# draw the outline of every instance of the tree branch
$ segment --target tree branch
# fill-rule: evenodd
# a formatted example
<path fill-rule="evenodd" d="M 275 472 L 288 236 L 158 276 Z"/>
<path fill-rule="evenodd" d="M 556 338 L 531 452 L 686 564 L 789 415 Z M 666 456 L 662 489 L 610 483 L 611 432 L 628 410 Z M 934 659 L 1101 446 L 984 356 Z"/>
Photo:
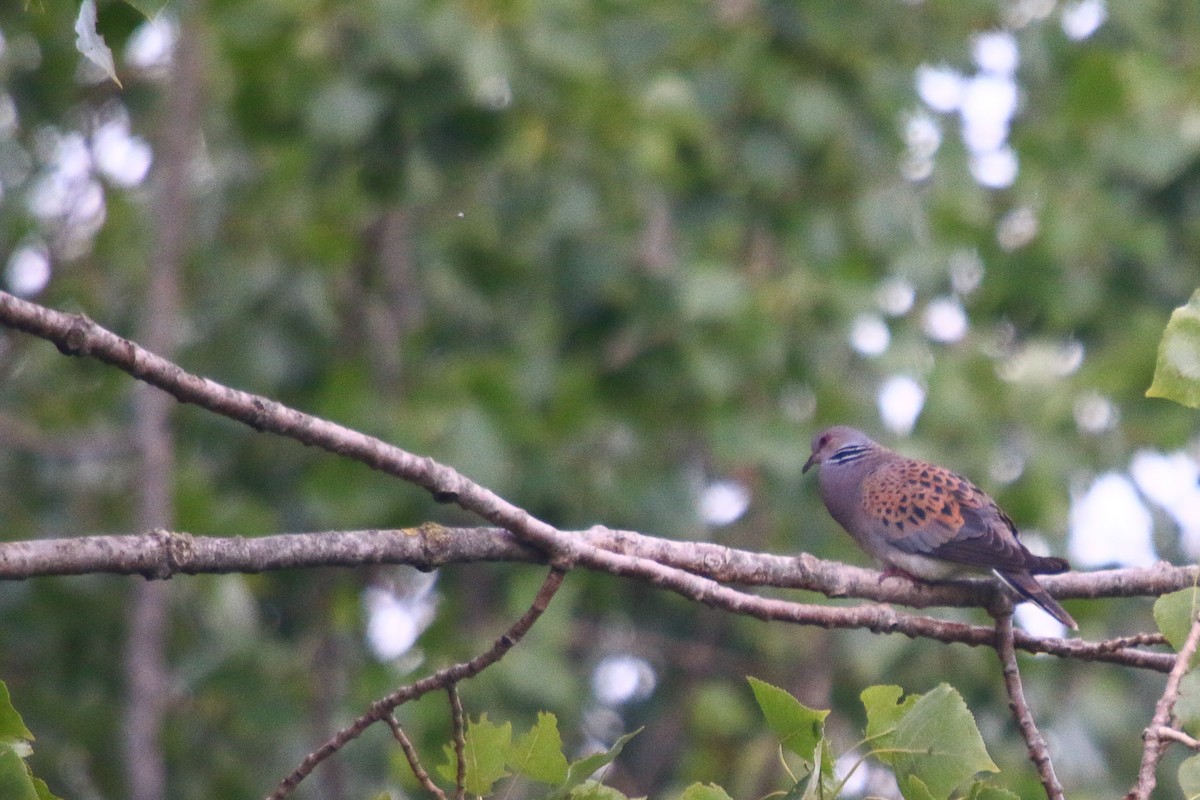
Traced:
<path fill-rule="evenodd" d="M 1184 732 L 1176 728 L 1168 726 L 1161 726 L 1153 731 L 1160 739 L 1173 741 L 1182 744 L 1192 750 L 1196 751 L 1200 751 L 1200 741 Z"/>
<path fill-rule="evenodd" d="M 85 537 L 0 543 L 0 579 L 22 579 L 36 576 L 111 573 L 163 579 L 179 574 L 246 573 L 309 567 L 356 567 L 381 564 L 405 564 L 428 570 L 447 565 L 485 561 L 548 562 L 548 557 L 520 542 L 511 532 L 496 528 L 449 528 L 430 523 L 414 529 L 339 531 L 242 538 L 205 537 L 161 530 L 142 535 Z M 712 544 L 668 541 L 632 532 L 598 528 L 564 533 L 595 549 L 688 576 L 688 582 L 674 585 L 650 581 L 697 601 L 745 615 L 832 628 L 871 626 L 872 630 L 978 646 L 993 646 L 994 629 L 899 613 L 886 606 L 809 605 L 761 597 L 716 584 L 723 583 L 809 590 L 840 598 L 850 597 L 914 607 L 988 605 L 997 589 L 986 581 L 939 584 L 914 583 L 904 579 L 881 580 L 878 572 L 815 558 L 807 553 L 792 557 L 743 551 Z M 1168 672 L 1175 656 L 1138 649 L 1142 645 L 1160 643 L 1157 633 L 1093 642 L 1078 639 L 1038 638 L 1017 630 L 1015 646 L 1026 651 Z M 1061 577 L 1073 578 L 1071 588 L 1079 590 L 1091 576 L 1125 596 L 1136 590 L 1153 595 L 1193 584 L 1196 567 L 1159 566 Z M 612 573 L 645 580 L 644 576 L 606 568 Z"/>
<path fill-rule="evenodd" d="M 444 791 L 434 783 L 432 779 L 422 765 L 415 747 L 399 723 L 394 714 L 388 714 L 383 721 L 388 725 L 401 748 L 417 781 L 438 800 L 448 800 Z"/>
<path fill-rule="evenodd" d="M 178 5 L 180 36 L 170 64 L 171 75 L 164 94 L 160 139 L 156 144 L 154 200 L 151 211 L 155 239 L 149 272 L 138 307 L 137 328 L 145 345 L 170 358 L 177 349 L 182 301 L 181 275 L 194 228 L 191 199 L 193 168 L 201 127 L 205 37 L 195 1 L 181 0 Z M 129 587 L 123 666 L 127 686 L 122 730 L 123 766 L 130 800 L 158 800 L 167 794 L 168 777 L 162 730 L 170 705 L 172 677 L 167 652 L 170 594 L 161 584 L 142 583 Z M 137 455 L 136 472 L 130 486 L 138 527 L 144 529 L 174 525 L 175 440 L 172 422 L 174 407 L 169 398 L 144 384 L 133 384 L 131 432 Z"/>
<path fill-rule="evenodd" d="M 465 794 L 466 766 L 465 743 L 465 715 L 459 694 L 457 690 L 457 684 L 452 683 L 447 686 L 448 698 L 451 710 L 452 724 L 452 737 L 456 761 L 455 800 L 464 800 Z"/>
<path fill-rule="evenodd" d="M 1055 773 L 1052 761 L 1044 739 L 1037 727 L 1025 697 L 1015 651 L 1011 607 L 996 615 L 995 647 L 1001 663 L 1010 708 L 1026 743 L 1029 756 L 1038 773 L 1049 800 L 1063 800 L 1064 795 L 1062 787 Z"/>
<path fill-rule="evenodd" d="M 467 662 L 460 662 L 394 691 L 383 698 L 372 703 L 368 710 L 349 726 L 341 730 L 303 760 L 292 773 L 282 780 L 266 800 L 283 800 L 319 764 L 356 738 L 374 723 L 384 720 L 400 705 L 435 690 L 446 688 L 478 674 L 501 659 L 529 630 L 545 611 L 562 583 L 566 573 L 552 567 L 529 608 L 506 632 L 496 639 L 489 649 Z"/>
<path fill-rule="evenodd" d="M 1101 643 L 1032 637 L 1009 629 L 1001 644 L 994 629 L 896 612 L 887 605 L 834 606 L 805 604 L 751 595 L 721 582 L 809 589 L 834 597 L 861 597 L 881 603 L 897 602 L 920 608 L 932 605 L 996 605 L 999 590 L 994 583 L 975 581 L 936 585 L 880 579 L 878 573 L 821 561 L 805 553 L 794 558 L 751 553 L 708 544 L 674 542 L 598 527 L 586 532 L 561 532 L 447 466 L 283 404 L 199 377 L 78 315 L 66 314 L 0 292 L 0 323 L 52 341 L 67 355 L 91 356 L 187 402 L 241 422 L 356 461 L 426 489 L 439 501 L 453 503 L 500 528 L 471 528 L 472 536 L 445 536 L 449 529 L 430 524 L 406 533 L 371 531 L 217 540 L 158 531 L 145 537 L 93 537 L 64 541 L 10 543 L 0 548 L 0 579 L 94 571 L 133 573 L 164 579 L 176 573 L 250 571 L 322 564 L 409 563 L 424 567 L 483 558 L 549 562 L 553 569 L 532 608 L 488 652 L 395 691 L 307 757 L 270 797 L 282 798 L 319 763 L 405 701 L 470 677 L 498 660 L 538 617 L 567 570 L 580 567 L 644 581 L 713 607 L 758 618 L 829 628 L 854 628 L 955 642 L 1111 662 L 1163 671 L 1180 662 L 1167 655 L 1136 649 L 1153 635 Z M 1067 574 L 1041 578 L 1048 591 L 1060 597 L 1119 597 L 1161 593 L 1194 584 L 1197 570 L 1161 564 L 1149 569 Z"/>
<path fill-rule="evenodd" d="M 1156 709 L 1151 721 L 1144 733 L 1144 750 L 1137 782 L 1126 796 L 1126 800 L 1148 800 L 1156 784 L 1156 770 L 1165 740 L 1175 738 L 1162 735 L 1162 731 L 1167 728 L 1170 715 L 1179 696 L 1180 683 L 1187 670 L 1200 642 L 1200 616 L 1195 616 L 1188 636 L 1175 658 L 1175 662 L 1170 672 L 1162 695 L 1156 705 Z"/>
<path fill-rule="evenodd" d="M 451 502 L 510 532 L 523 544 L 546 553 L 550 562 L 565 569 L 577 566 L 647 581 L 699 602 L 768 619 L 780 619 L 832 627 L 854 626 L 866 622 L 872 629 L 916 632 L 891 611 L 812 607 L 785 604 L 769 609 L 766 602 L 718 584 L 731 561 L 722 560 L 736 553 L 720 547 L 688 545 L 691 558 L 702 561 L 689 567 L 673 567 L 664 559 L 625 555 L 621 550 L 600 548 L 584 537 L 556 529 L 473 482 L 451 468 L 334 423 L 295 410 L 267 398 L 239 391 L 187 372 L 176 365 L 99 326 L 83 315 L 65 314 L 0 292 L 0 322 L 54 342 L 65 354 L 90 356 L 115 366 L 185 402 L 192 403 L 255 428 L 285 436 L 359 462 L 427 489 L 439 500 Z M 1080 596 L 1093 597 L 1103 590 L 1121 596 L 1135 589 L 1115 576 L 1099 574 L 1083 582 L 1078 575 L 1050 576 L 1043 581 L 1049 592 L 1075 588 Z M 892 603 L 887 592 L 898 591 L 897 601 L 918 607 L 930 604 L 935 592 L 947 591 L 945 587 L 929 587 L 896 580 L 884 582 L 872 599 Z M 832 596 L 846 596 L 854 573 L 839 569 L 821 574 L 819 562 L 800 556 L 799 565 L 810 567 L 814 579 L 830 583 L 824 591 Z M 978 628 L 973 644 L 989 644 L 990 628 Z M 653 545 L 664 553 L 676 549 L 662 539 Z M 794 571 L 798 561 L 787 558 L 776 565 Z"/>
<path fill-rule="evenodd" d="M 158 530 L 147 534 L 91 536 L 0 542 L 0 580 L 103 573 L 166 579 L 178 574 L 247 573 L 310 567 L 358 567 L 377 564 L 405 564 L 424 569 L 481 561 L 547 562 L 539 550 L 527 546 L 507 530 L 491 527 L 451 527 L 428 523 L 412 528 L 219 537 Z M 998 588 L 989 578 L 937 583 L 916 582 L 896 577 L 880 581 L 880 572 L 818 558 L 808 553 L 786 556 L 749 551 L 703 542 L 678 541 L 597 526 L 586 530 L 559 532 L 598 549 L 683 570 L 722 583 L 812 591 L 834 598 L 856 598 L 917 608 L 978 606 L 989 607 Z M 1059 598 L 1153 597 L 1192 586 L 1200 579 L 1200 567 L 1159 564 L 1148 567 L 1038 577 Z M 1159 634 L 1143 634 L 1114 641 L 1118 647 L 1163 643 Z"/>

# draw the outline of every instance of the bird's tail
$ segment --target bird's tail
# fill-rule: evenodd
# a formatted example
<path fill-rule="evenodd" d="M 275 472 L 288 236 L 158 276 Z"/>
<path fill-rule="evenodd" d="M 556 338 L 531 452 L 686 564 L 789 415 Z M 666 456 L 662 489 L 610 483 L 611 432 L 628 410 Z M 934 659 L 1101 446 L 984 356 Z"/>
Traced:
<path fill-rule="evenodd" d="M 1073 630 L 1078 630 L 1078 624 L 1055 599 L 1051 597 L 1032 575 L 1028 572 L 1001 572 L 997 570 L 996 575 L 1015 591 L 1025 599 L 1036 604 L 1056 619 Z"/>

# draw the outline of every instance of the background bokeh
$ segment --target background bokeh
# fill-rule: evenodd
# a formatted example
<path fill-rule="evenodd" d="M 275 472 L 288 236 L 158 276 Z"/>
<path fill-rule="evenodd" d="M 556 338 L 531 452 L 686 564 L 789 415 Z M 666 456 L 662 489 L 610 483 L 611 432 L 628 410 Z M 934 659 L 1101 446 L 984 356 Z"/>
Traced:
<path fill-rule="evenodd" d="M 1195 412 L 1145 396 L 1165 320 L 1200 283 L 1200 5 L 1048 0 L 800 3 L 783 1 L 212 0 L 171 4 L 151 22 L 123 2 L 100 2 L 98 28 L 114 51 L 124 90 L 103 78 L 74 50 L 75 3 L 48 0 L 0 5 L 0 277 L 6 290 L 91 317 L 127 336 L 136 334 L 163 221 L 164 175 L 186 175 L 186 256 L 172 328 L 183 367 L 346 424 L 448 464 L 563 529 L 601 523 L 667 537 L 867 563 L 828 518 L 801 470 L 813 432 L 834 421 L 858 425 L 899 450 L 953 466 L 991 491 L 1036 547 L 1072 557 L 1078 567 L 1193 560 L 1200 551 Z M 846 749 L 862 736 L 861 689 L 885 681 L 919 693 L 948 680 L 967 697 L 1009 789 L 1033 797 L 1039 788 L 1007 709 L 993 652 L 864 633 L 811 630 L 730 617 L 626 580 L 574 573 L 544 620 L 502 664 L 463 688 L 468 713 L 528 726 L 539 709 L 556 712 L 572 752 L 645 724 L 608 779 L 629 794 L 661 796 L 694 780 L 718 781 L 737 797 L 758 797 L 781 785 L 775 741 L 764 731 L 743 676 L 756 675 L 834 712 L 829 725 Z M 168 587 L 170 698 L 163 737 L 170 798 L 260 797 L 323 737 L 393 686 L 482 649 L 533 598 L 541 568 L 489 564 L 443 570 L 433 579 L 395 569 L 175 578 Z M 138 471 L 130 437 L 132 380 L 22 335 L 0 337 L 0 536 L 9 540 L 135 531 Z M 126 606 L 134 579 L 91 577 L 0 584 L 0 675 L 37 738 L 33 767 L 64 798 L 126 797 L 118 731 L 124 713 Z M 181 406 L 175 412 L 174 526 L 198 536 L 473 522 L 416 489 L 335 458 Z M 1110 797 L 1130 786 L 1162 677 L 1109 666 L 1024 658 L 1026 690 L 1071 798 Z M 386 789 L 419 797 L 396 746 L 377 730 L 321 770 L 298 797 L 359 798 Z M 1067 604 L 1092 639 L 1152 629 L 1148 599 Z M 401 713 L 429 761 L 439 761 L 449 722 L 440 696 Z M 166 159 L 171 92 L 197 120 L 173 174 Z M 191 95 L 170 78 L 183 45 L 194 48 Z M 1022 612 L 1021 624 L 1044 631 L 1046 617 Z"/>

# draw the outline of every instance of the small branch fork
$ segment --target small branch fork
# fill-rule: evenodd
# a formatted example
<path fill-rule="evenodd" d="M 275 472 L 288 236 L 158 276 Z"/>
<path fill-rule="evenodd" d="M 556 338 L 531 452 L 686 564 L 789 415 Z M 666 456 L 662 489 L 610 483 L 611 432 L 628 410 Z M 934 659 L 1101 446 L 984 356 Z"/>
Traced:
<path fill-rule="evenodd" d="M 455 800 L 465 800 L 466 765 L 465 744 L 465 716 L 456 684 L 450 683 L 446 688 L 452 715 L 452 737 L 456 761 Z M 433 782 L 427 771 L 423 768 L 414 745 L 404 731 L 393 713 L 389 713 L 384 719 L 400 745 L 415 777 L 422 786 L 439 800 L 448 800 L 446 793 Z"/>
<path fill-rule="evenodd" d="M 500 660 L 529 630 L 542 615 L 562 583 L 566 572 L 552 567 L 530 606 L 522 616 L 484 652 L 469 661 L 458 663 L 396 690 L 371 704 L 367 711 L 303 759 L 296 769 L 282 781 L 267 798 L 271 800 L 282 800 L 323 761 L 333 755 L 372 725 L 393 716 L 396 708 L 427 693 L 441 689 L 450 692 L 456 735 L 455 751 L 459 758 L 459 784 L 456 795 L 461 800 L 463 791 L 462 780 L 464 765 L 458 740 L 461 736 L 462 710 L 454 688 L 459 682 L 473 677 Z M 397 723 L 394 727 L 388 723 L 397 739 L 407 739 Z M 415 759 L 415 749 L 410 756 L 411 741 L 408 748 L 404 748 L 411 765 Z M 432 783 L 426 772 L 426 780 Z"/>
<path fill-rule="evenodd" d="M 1200 743 L 1170 724 L 1173 709 L 1179 698 L 1180 684 L 1200 643 L 1200 615 L 1193 619 L 1188 637 L 1176 656 L 1174 665 L 1170 672 L 1162 695 L 1156 705 L 1155 712 L 1143 735 L 1144 743 L 1143 755 L 1137 781 L 1124 800 L 1148 800 L 1156 785 L 1156 769 L 1165 745 L 1172 741 L 1180 742 L 1193 749 L 1200 749 Z"/>

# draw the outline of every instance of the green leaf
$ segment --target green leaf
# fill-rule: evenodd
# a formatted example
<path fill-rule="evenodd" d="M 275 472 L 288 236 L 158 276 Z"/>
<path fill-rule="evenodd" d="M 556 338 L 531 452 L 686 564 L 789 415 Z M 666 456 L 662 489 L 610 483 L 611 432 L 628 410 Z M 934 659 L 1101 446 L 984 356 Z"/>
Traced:
<path fill-rule="evenodd" d="M 34 777 L 33 781 L 36 797 L 40 800 L 62 800 L 58 796 L 54 795 L 43 780 Z"/>
<path fill-rule="evenodd" d="M 9 740 L 18 739 L 32 741 L 34 736 L 25 725 L 19 713 L 12 704 L 10 694 L 5 683 L 0 680 L 0 740 Z"/>
<path fill-rule="evenodd" d="M 4 682 L 0 680 L 0 798 L 7 800 L 11 798 L 23 799 L 29 797 L 39 800 L 59 800 L 48 788 L 44 781 L 33 777 L 30 769 L 24 760 L 31 754 L 30 743 L 34 738 L 11 702 L 9 690 Z"/>
<path fill-rule="evenodd" d="M 0 752 L 0 798 L 7 800 L 38 800 L 38 794 L 27 766 L 21 756 L 14 750 L 10 748 L 3 748 Z"/>
<path fill-rule="evenodd" d="M 1160 631 L 1176 651 L 1182 648 L 1190 631 L 1192 623 L 1200 607 L 1200 589 L 1192 587 L 1159 597 L 1155 602 L 1153 608 L 1154 619 Z M 1191 664 L 1195 665 L 1198 656 L 1193 656 Z"/>
<path fill-rule="evenodd" d="M 584 784 L 596 771 L 609 764 L 617 757 L 625 745 L 643 729 L 640 728 L 621 737 L 605 752 L 593 754 L 582 758 L 570 764 L 565 782 L 560 788 L 548 796 L 548 800 L 558 800 L 571 794 L 574 789 Z"/>
<path fill-rule="evenodd" d="M 917 701 L 920 695 L 910 695 L 901 702 L 903 688 L 893 685 L 876 685 L 863 690 L 860 697 L 866 711 L 868 722 L 866 732 L 867 742 L 871 748 L 878 751 L 875 756 L 888 765 L 893 763 L 892 755 L 889 750 L 892 740 L 892 735 L 898 723 Z"/>
<path fill-rule="evenodd" d="M 972 786 L 967 796 L 967 800 L 1021 800 L 1018 795 L 1006 789 L 992 785 L 982 781 L 976 781 Z"/>
<path fill-rule="evenodd" d="M 917 699 L 897 723 L 892 738 L 893 764 L 906 800 L 945 800 L 957 786 L 980 771 L 997 772 L 998 768 L 989 756 L 973 717 L 959 693 L 944 683 Z"/>
<path fill-rule="evenodd" d="M 751 676 L 748 680 L 769 727 L 779 738 L 784 747 L 810 764 L 814 763 L 814 752 L 823 739 L 823 725 L 829 710 L 821 711 L 807 708 L 786 691 Z"/>
<path fill-rule="evenodd" d="M 547 712 L 539 712 L 537 723 L 514 743 L 510 749 L 507 758 L 507 765 L 517 772 L 535 781 L 555 785 L 561 784 L 567 777 L 569 766 L 562 750 L 562 742 L 555 715 Z"/>
<path fill-rule="evenodd" d="M 704 784 L 698 782 L 691 785 L 679 796 L 678 800 L 733 800 L 721 786 L 712 783 Z"/>
<path fill-rule="evenodd" d="M 1155 375 L 1145 396 L 1165 398 L 1193 408 L 1200 408 L 1200 290 L 1196 290 L 1186 305 L 1175 309 L 1168 322 L 1159 346 Z"/>
<path fill-rule="evenodd" d="M 1197 800 L 1200 796 L 1200 754 L 1184 760 L 1179 766 L 1177 775 L 1181 790 L 1185 800 Z"/>
<path fill-rule="evenodd" d="M 902 795 L 907 800 L 935 800 L 928 787 L 917 774 L 897 775 Z"/>
<path fill-rule="evenodd" d="M 1173 714 L 1185 731 L 1194 736 L 1200 734 L 1200 671 L 1189 671 L 1182 677 L 1179 690 L 1179 697 L 1173 709 Z"/>
<path fill-rule="evenodd" d="M 76 39 L 76 47 L 81 54 L 99 68 L 121 88 L 121 83 L 116 74 L 112 53 L 97 29 L 97 16 L 95 0 L 82 0 L 75 25 Z"/>
<path fill-rule="evenodd" d="M 509 775 L 505 767 L 505 757 L 510 747 L 512 726 L 507 722 L 502 725 L 491 724 L 485 712 L 479 719 L 468 724 L 464 739 L 464 760 L 466 765 L 465 786 L 467 793 L 475 795 L 487 795 L 495 782 Z M 453 745 L 447 744 L 444 748 L 447 760 L 437 768 L 440 775 L 452 783 L 456 778 L 456 760 Z"/>

